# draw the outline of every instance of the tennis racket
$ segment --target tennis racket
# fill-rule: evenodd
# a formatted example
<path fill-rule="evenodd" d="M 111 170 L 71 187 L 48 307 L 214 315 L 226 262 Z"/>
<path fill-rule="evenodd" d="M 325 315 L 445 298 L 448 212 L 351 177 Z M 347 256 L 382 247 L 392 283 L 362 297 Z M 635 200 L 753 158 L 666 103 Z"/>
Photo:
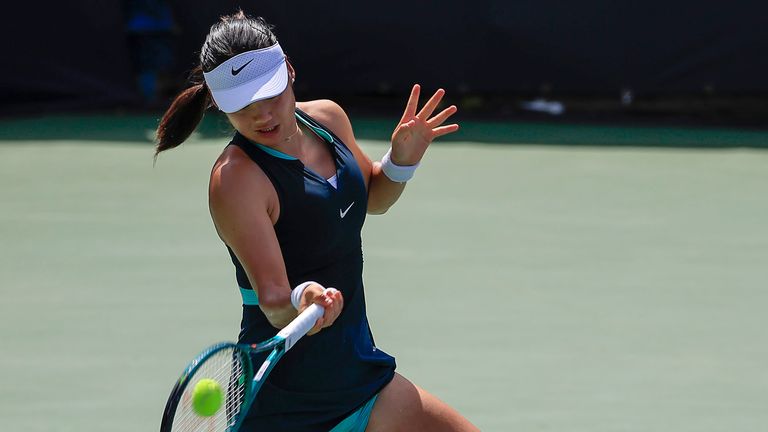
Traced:
<path fill-rule="evenodd" d="M 324 313 L 324 307 L 313 303 L 275 336 L 260 343 L 250 344 L 219 343 L 208 347 L 190 362 L 176 383 L 168 399 L 161 423 L 160 432 L 237 432 L 262 384 L 277 362 L 295 343 L 309 331 Z M 195 402 L 193 394 L 196 386 L 202 380 L 214 380 L 221 392 L 217 391 L 221 396 L 221 405 L 213 412 L 202 412 L 192 406 Z M 263 363 L 256 369 L 252 363 L 250 354 L 268 351 L 272 350 Z"/>

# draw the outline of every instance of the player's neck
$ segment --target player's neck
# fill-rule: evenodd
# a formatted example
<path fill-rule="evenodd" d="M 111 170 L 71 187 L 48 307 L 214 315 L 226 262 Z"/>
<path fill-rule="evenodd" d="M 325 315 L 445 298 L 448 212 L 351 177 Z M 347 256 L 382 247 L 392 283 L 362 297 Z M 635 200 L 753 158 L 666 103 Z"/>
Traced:
<path fill-rule="evenodd" d="M 305 152 L 305 147 L 306 135 L 297 122 L 295 125 L 295 130 L 281 141 L 281 142 L 278 146 L 279 150 L 301 160 Z"/>

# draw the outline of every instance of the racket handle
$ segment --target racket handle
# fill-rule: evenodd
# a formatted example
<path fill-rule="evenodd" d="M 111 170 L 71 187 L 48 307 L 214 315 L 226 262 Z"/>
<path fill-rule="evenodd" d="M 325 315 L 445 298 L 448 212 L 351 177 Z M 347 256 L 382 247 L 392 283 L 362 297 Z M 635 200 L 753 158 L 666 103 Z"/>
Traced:
<path fill-rule="evenodd" d="M 288 324 L 288 325 L 278 332 L 277 336 L 285 338 L 285 351 L 287 351 L 302 337 L 313 328 L 317 320 L 323 316 L 324 312 L 324 307 L 314 303 L 308 307 L 296 318 Z"/>

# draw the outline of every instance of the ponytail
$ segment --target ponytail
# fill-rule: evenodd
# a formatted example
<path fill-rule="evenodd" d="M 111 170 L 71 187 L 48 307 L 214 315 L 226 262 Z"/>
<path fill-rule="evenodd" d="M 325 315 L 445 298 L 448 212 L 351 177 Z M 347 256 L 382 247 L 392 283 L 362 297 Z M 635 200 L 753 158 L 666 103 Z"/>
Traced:
<path fill-rule="evenodd" d="M 202 79 L 202 71 L 199 67 L 193 71 L 191 79 L 195 84 L 181 92 L 174 100 L 161 119 L 157 129 L 157 142 L 155 150 L 155 158 L 161 152 L 179 146 L 192 134 L 202 119 L 207 108 L 211 105 L 211 101 L 208 89 Z"/>

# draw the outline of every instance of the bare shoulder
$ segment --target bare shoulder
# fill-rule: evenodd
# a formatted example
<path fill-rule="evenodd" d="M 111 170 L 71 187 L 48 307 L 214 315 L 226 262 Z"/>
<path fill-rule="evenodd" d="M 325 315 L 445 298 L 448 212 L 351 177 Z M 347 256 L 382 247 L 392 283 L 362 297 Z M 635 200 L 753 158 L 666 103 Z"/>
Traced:
<path fill-rule="evenodd" d="M 230 189 L 254 183 L 258 183 L 260 170 L 241 149 L 235 146 L 227 146 L 214 164 L 211 172 L 210 187 L 211 192 L 216 192 L 220 193 L 225 192 Z"/>
<path fill-rule="evenodd" d="M 349 140 L 353 140 L 353 133 L 351 124 L 348 116 L 341 106 L 332 100 L 324 99 L 310 101 L 297 103 L 297 107 L 318 121 L 331 129 L 333 133 L 342 138 L 345 142 Z"/>
<path fill-rule="evenodd" d="M 247 155 L 243 150 L 236 146 L 227 146 L 214 164 L 211 173 L 209 187 L 209 203 L 212 213 L 235 206 L 265 205 L 270 213 L 276 207 L 277 199 L 276 192 L 265 173 Z"/>

